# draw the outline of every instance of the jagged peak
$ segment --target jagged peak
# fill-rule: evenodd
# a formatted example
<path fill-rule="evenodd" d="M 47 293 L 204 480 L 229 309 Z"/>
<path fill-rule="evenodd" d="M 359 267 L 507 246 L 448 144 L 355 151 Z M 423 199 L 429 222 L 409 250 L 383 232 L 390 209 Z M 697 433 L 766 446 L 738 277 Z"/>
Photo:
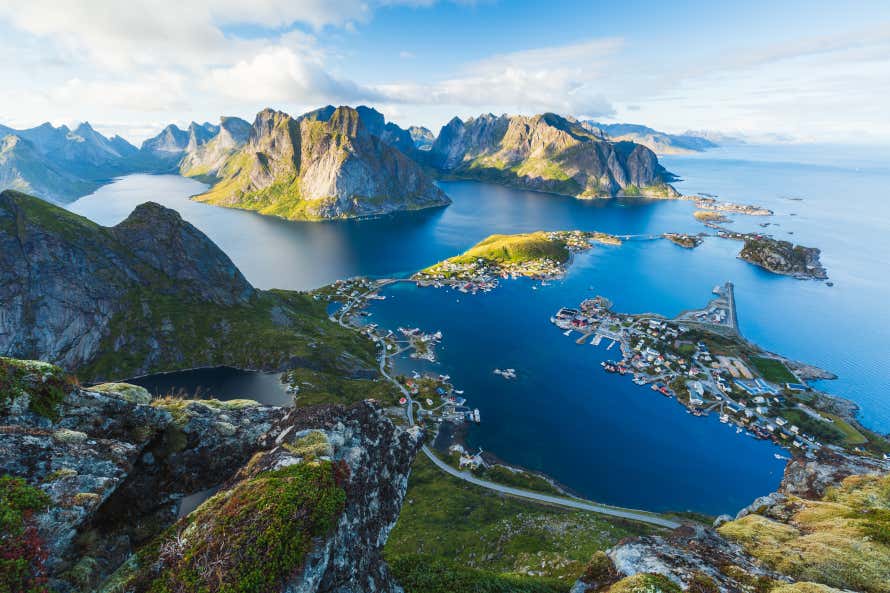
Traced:
<path fill-rule="evenodd" d="M 124 220 L 113 228 L 130 228 L 136 226 L 154 226 L 163 224 L 165 225 L 186 223 L 177 211 L 166 207 L 158 203 L 149 201 L 138 205 Z"/>

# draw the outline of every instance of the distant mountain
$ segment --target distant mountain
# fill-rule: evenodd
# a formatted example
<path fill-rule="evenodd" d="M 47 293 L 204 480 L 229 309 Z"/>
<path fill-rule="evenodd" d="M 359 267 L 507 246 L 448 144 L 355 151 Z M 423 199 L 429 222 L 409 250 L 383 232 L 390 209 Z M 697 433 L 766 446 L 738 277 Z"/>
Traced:
<path fill-rule="evenodd" d="M 415 152 L 409 132 L 384 121 L 382 114 L 367 107 L 352 108 L 327 106 L 297 117 L 267 108 L 258 114 L 250 130 L 247 143 L 229 157 L 215 175 L 221 180 L 206 193 L 195 199 L 217 205 L 247 209 L 291 219 L 320 219 L 360 217 L 446 205 L 451 202 L 407 154 Z"/>
<path fill-rule="evenodd" d="M 208 139 L 201 141 L 197 132 L 191 136 L 183 157 L 179 164 L 180 173 L 185 176 L 200 178 L 209 181 L 213 181 L 216 175 L 229 157 L 245 145 L 250 134 L 251 124 L 244 120 L 236 117 L 222 117 L 215 135 Z"/>
<path fill-rule="evenodd" d="M 213 138 L 219 131 L 219 127 L 206 121 L 203 125 L 193 121 L 185 131 L 174 124 L 170 124 L 155 136 L 144 141 L 140 150 L 141 157 L 143 164 L 150 167 L 175 169 L 187 152 L 193 153 Z"/>
<path fill-rule="evenodd" d="M 55 127 L 46 122 L 38 127 L 22 130 L 0 126 L 0 190 L 10 188 L 33 193 L 54 202 L 68 202 L 93 191 L 112 177 L 134 171 L 136 166 L 132 159 L 139 151 L 119 135 L 109 139 L 92 128 L 89 123 L 83 123 L 73 130 L 65 126 Z"/>
<path fill-rule="evenodd" d="M 464 121 L 456 117 L 443 127 L 424 161 L 446 174 L 458 177 L 485 180 L 530 189 L 588 198 L 620 195 L 629 196 L 672 197 L 679 194 L 669 183 L 674 177 L 659 164 L 654 152 L 642 145 L 627 141 L 614 142 L 604 139 L 601 134 L 578 122 L 552 113 L 530 116 L 486 115 Z"/>
<path fill-rule="evenodd" d="M 431 148 L 432 145 L 435 140 L 435 136 L 428 128 L 421 126 L 409 126 L 408 131 L 416 147 L 422 150 Z"/>
<path fill-rule="evenodd" d="M 580 124 L 590 131 L 596 133 L 601 133 L 602 137 L 614 141 L 631 141 L 646 147 L 658 154 L 683 154 L 702 151 L 717 147 L 716 143 L 703 137 L 690 134 L 669 134 L 641 125 L 623 123 L 613 124 L 606 124 L 590 121 L 585 121 Z"/>

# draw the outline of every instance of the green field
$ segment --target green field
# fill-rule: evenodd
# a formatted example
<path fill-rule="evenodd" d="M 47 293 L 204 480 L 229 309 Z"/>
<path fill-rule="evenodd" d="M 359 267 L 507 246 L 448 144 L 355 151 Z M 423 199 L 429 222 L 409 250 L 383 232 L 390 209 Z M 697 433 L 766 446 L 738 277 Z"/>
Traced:
<path fill-rule="evenodd" d="M 755 368 L 760 375 L 767 381 L 781 384 L 798 382 L 798 380 L 787 368 L 781 361 L 770 358 L 751 356 L 749 361 Z"/>
<path fill-rule="evenodd" d="M 610 519 L 591 513 L 567 511 L 502 496 L 465 483 L 441 472 L 422 454 L 414 464 L 401 514 L 385 548 L 385 557 L 395 567 L 414 566 L 419 555 L 436 563 L 432 557 L 449 559 L 454 565 L 438 563 L 431 570 L 449 572 L 449 566 L 461 566 L 461 574 L 451 574 L 448 579 L 478 578 L 482 580 L 525 577 L 533 571 L 542 585 L 551 585 L 554 579 L 564 583 L 566 591 L 583 571 L 587 562 L 596 551 L 609 548 L 625 537 L 651 532 L 652 528 L 636 523 Z M 403 573 L 407 593 L 426 593 L 428 589 L 410 587 L 424 575 Z M 494 587 L 468 590 L 490 591 L 509 590 L 547 590 L 530 588 L 504 589 Z"/>

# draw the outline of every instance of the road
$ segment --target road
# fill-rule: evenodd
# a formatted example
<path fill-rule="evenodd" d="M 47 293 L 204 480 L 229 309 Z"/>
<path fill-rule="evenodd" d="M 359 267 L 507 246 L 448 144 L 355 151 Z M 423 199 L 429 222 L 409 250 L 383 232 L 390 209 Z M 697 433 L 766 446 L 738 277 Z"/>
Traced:
<path fill-rule="evenodd" d="M 630 509 L 624 509 L 606 506 L 578 499 L 555 496 L 507 486 L 478 478 L 470 473 L 458 470 L 441 460 L 424 444 L 421 451 L 441 470 L 456 478 L 483 488 L 511 496 L 571 509 L 587 511 L 620 518 L 632 520 L 671 529 L 681 527 L 680 523 L 656 515 Z M 380 354 L 378 359 L 380 374 L 397 387 L 407 400 L 407 418 L 411 426 L 415 425 L 414 412 L 414 402 L 409 391 L 386 371 L 388 355 L 385 340 L 372 334 L 372 338 L 380 348 Z M 350 305 L 344 307 L 337 319 L 338 323 L 344 327 L 353 327 L 343 322 L 343 315 Z M 379 286 L 362 294 L 360 298 L 380 288 Z"/>

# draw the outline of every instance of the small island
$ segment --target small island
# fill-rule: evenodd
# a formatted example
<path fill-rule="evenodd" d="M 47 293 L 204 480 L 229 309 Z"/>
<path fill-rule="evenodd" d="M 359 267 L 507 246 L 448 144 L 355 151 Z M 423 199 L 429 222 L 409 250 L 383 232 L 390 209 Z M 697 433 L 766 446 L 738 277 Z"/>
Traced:
<path fill-rule="evenodd" d="M 775 239 L 767 236 L 755 234 L 744 235 L 744 245 L 738 257 L 774 273 L 791 276 L 800 279 L 809 279 L 826 280 L 829 276 L 820 261 L 820 252 L 818 248 L 795 245 L 790 242 Z"/>
<path fill-rule="evenodd" d="M 688 249 L 692 249 L 697 247 L 703 243 L 703 239 L 702 236 L 683 233 L 664 233 L 663 237 L 668 240 L 677 245 Z"/>
<path fill-rule="evenodd" d="M 603 232 L 569 231 L 536 232 L 512 235 L 491 235 L 465 252 L 422 270 L 412 277 L 421 286 L 457 286 L 464 291 L 490 290 L 497 286 L 498 278 L 523 277 L 544 280 L 559 278 L 564 275 L 572 254 L 590 249 L 595 242 L 612 245 L 621 245 L 621 239 Z"/>

